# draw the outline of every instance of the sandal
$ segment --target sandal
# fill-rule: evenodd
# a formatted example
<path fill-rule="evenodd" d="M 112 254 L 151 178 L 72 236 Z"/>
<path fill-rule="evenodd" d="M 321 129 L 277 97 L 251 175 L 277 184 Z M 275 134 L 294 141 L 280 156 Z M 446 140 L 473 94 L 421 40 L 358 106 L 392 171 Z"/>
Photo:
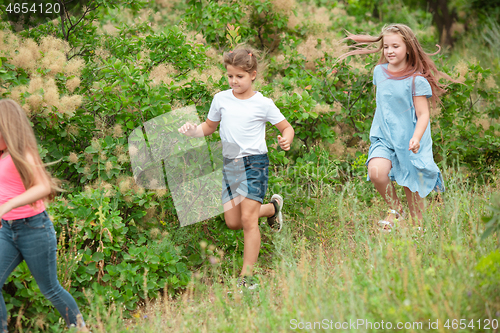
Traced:
<path fill-rule="evenodd" d="M 390 232 L 397 224 L 397 223 L 403 219 L 404 211 L 403 213 L 399 213 L 399 212 L 393 209 L 390 209 L 387 211 L 388 215 L 385 220 L 382 220 L 378 221 L 379 226 L 381 226 L 380 232 L 381 231 L 386 232 Z M 394 215 L 395 217 L 392 221 L 388 221 L 390 215 Z"/>

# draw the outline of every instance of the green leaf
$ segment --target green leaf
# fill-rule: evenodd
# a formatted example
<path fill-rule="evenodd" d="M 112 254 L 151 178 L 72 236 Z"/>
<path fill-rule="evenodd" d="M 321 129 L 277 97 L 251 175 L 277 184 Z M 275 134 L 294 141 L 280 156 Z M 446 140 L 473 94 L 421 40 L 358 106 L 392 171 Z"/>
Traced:
<path fill-rule="evenodd" d="M 98 262 L 96 261 L 100 261 L 104 259 L 104 253 L 100 252 L 95 252 L 92 256 L 92 260 Z"/>
<path fill-rule="evenodd" d="M 113 138 L 109 136 L 106 136 L 104 142 L 105 140 L 106 145 L 109 147 L 113 145 Z"/>
<path fill-rule="evenodd" d="M 94 263 L 91 264 L 85 268 L 86 273 L 92 275 L 93 275 L 98 272 L 98 268 L 96 267 Z"/>
<path fill-rule="evenodd" d="M 92 146 L 88 146 L 85 150 L 85 152 L 91 154 L 99 152 L 94 148 Z"/>
<path fill-rule="evenodd" d="M 132 129 L 134 129 L 134 122 L 130 121 L 129 120 L 126 124 L 127 128 Z"/>

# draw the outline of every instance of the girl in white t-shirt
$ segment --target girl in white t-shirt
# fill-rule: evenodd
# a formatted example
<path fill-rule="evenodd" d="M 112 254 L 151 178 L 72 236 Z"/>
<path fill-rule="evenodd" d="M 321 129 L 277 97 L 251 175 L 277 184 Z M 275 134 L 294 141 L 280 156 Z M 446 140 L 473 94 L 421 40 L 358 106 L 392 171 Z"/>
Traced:
<path fill-rule="evenodd" d="M 278 137 L 278 142 L 281 148 L 288 151 L 294 136 L 294 130 L 275 105 L 272 100 L 253 90 L 252 84 L 256 77 L 258 64 L 254 50 L 247 48 L 239 48 L 224 55 L 224 62 L 227 72 L 228 82 L 231 89 L 217 93 L 214 98 L 206 121 L 199 125 L 188 123 L 179 128 L 179 132 L 192 137 L 207 136 L 215 132 L 219 124 L 224 158 L 222 199 L 226 224 L 232 230 L 244 229 L 244 252 L 243 265 L 238 285 L 251 288 L 251 284 L 247 277 L 252 274 L 252 268 L 258 257 L 261 240 L 258 223 L 259 217 L 268 217 L 268 224 L 279 231 L 283 224 L 282 214 L 283 198 L 278 194 L 273 195 L 270 203 L 262 204 L 267 188 L 269 162 L 265 137 L 265 126 L 268 121 L 282 133 Z"/>

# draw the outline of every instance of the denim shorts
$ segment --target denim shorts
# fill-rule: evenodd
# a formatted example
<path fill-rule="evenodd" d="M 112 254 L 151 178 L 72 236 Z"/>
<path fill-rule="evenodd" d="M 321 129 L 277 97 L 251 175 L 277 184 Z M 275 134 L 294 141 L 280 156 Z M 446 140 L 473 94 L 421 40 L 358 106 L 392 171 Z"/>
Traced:
<path fill-rule="evenodd" d="M 254 155 L 233 159 L 224 158 L 222 189 L 222 203 L 224 204 L 240 195 L 245 197 L 262 203 L 268 187 L 268 174 L 269 160 L 266 153 L 261 155 Z"/>

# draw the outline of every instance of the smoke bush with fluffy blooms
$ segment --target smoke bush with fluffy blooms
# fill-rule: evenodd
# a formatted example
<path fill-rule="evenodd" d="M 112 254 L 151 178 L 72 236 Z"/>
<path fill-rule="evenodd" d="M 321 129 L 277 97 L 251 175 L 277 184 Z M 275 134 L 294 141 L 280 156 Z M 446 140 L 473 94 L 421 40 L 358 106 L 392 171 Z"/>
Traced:
<path fill-rule="evenodd" d="M 74 92 L 75 89 L 79 86 L 81 82 L 80 78 L 76 77 L 74 77 L 66 82 L 66 86 L 67 88 L 70 92 Z"/>
<path fill-rule="evenodd" d="M 152 69 L 152 70 L 149 77 L 152 82 L 152 86 L 155 86 L 160 84 L 161 83 L 165 83 L 163 84 L 169 85 L 173 80 L 170 76 L 170 74 L 174 74 L 177 72 L 174 67 L 170 64 L 168 64 L 168 66 L 164 64 L 160 64 Z"/>
<path fill-rule="evenodd" d="M 10 92 L 10 98 L 18 102 L 29 115 L 40 114 L 47 116 L 54 112 L 59 112 L 71 117 L 82 102 L 82 97 L 78 95 L 67 95 L 62 97 L 55 79 L 56 74 L 63 73 L 68 79 L 64 84 L 69 93 L 73 93 L 80 84 L 80 74 L 85 64 L 83 60 L 78 58 L 67 60 L 66 55 L 70 48 L 67 42 L 52 36 L 43 37 L 39 45 L 32 39 L 20 37 L 10 31 L 0 30 L 0 56 L 7 58 L 6 62 L 24 70 L 28 73 L 30 80 L 28 85 L 17 86 L 7 85 L 4 92 Z M 45 75 L 40 75 L 39 69 L 49 70 Z"/>

